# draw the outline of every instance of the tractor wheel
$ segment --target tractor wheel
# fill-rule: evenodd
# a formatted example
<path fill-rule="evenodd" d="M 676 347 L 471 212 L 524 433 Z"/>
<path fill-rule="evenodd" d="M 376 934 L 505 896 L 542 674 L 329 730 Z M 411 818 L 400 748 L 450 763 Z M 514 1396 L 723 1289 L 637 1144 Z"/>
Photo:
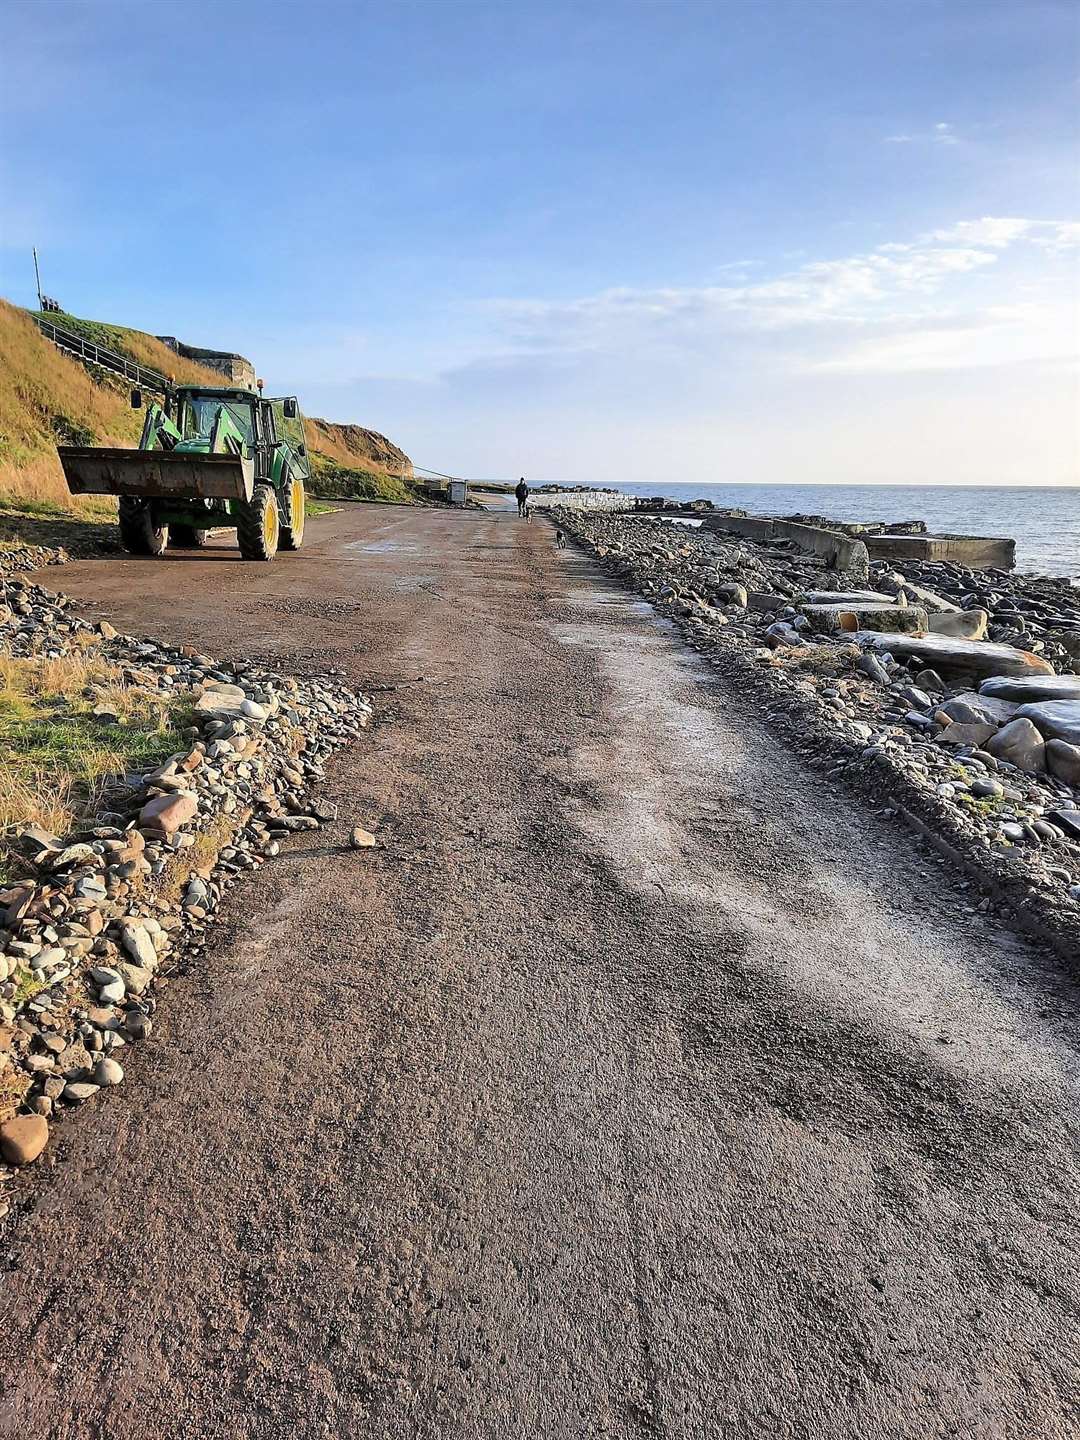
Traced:
<path fill-rule="evenodd" d="M 305 505 L 306 499 L 304 479 L 297 477 L 291 480 L 289 488 L 289 523 L 282 526 L 281 535 L 281 549 L 292 551 L 298 550 L 302 547 L 305 522 Z"/>
<path fill-rule="evenodd" d="M 182 525 L 171 525 L 169 529 L 169 548 L 203 548 L 207 542 L 207 532 L 190 526 Z"/>
<path fill-rule="evenodd" d="M 241 506 L 237 519 L 237 535 L 240 552 L 245 560 L 272 561 L 278 549 L 280 529 L 279 511 L 274 491 L 267 485 L 256 485 L 252 499 Z"/>
<path fill-rule="evenodd" d="M 165 550 L 168 542 L 169 528 L 156 522 L 150 502 L 131 497 L 119 497 L 119 527 L 121 540 L 125 548 L 130 554 L 160 556 Z"/>

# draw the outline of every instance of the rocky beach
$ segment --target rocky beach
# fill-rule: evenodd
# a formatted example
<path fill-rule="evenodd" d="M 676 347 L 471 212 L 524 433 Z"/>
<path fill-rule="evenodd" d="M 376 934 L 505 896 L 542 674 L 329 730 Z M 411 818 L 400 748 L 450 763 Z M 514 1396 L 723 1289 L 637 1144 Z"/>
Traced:
<path fill-rule="evenodd" d="M 746 521 L 699 508 L 700 529 L 672 518 L 563 508 L 552 513 L 558 526 L 680 628 L 686 640 L 740 689 L 831 782 L 842 784 L 936 845 L 968 873 L 981 893 L 972 903 L 1008 916 L 1073 960 L 1080 952 L 1080 590 L 1059 577 L 1030 577 L 946 561 L 892 563 L 871 558 L 855 527 L 830 526 L 822 517 L 792 517 L 783 533 L 759 542 L 738 533 Z"/>

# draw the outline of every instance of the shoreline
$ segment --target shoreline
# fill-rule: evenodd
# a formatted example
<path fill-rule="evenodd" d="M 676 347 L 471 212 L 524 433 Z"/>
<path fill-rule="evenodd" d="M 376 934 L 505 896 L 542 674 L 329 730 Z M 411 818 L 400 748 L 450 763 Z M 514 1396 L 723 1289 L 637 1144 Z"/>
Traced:
<path fill-rule="evenodd" d="M 928 532 L 939 534 L 979 534 L 1010 537 L 1016 541 L 1017 567 L 1024 574 L 1066 577 L 1080 585 L 1080 539 L 1064 545 L 1061 537 L 1080 536 L 1080 486 L 998 486 L 794 484 L 783 482 L 627 482 L 619 486 L 555 486 L 544 494 L 617 494 L 625 499 L 627 513 L 639 513 L 654 498 L 658 508 L 694 512 L 695 508 L 741 512 L 752 517 L 812 515 L 835 528 L 859 530 L 865 527 L 892 528 L 911 523 L 915 516 Z M 1032 509 L 1040 496 L 1053 497 L 1052 513 L 1034 523 Z M 999 497 L 1014 496 L 1017 508 L 1008 514 Z M 955 505 L 941 505 L 942 497 L 954 497 Z M 754 504 L 755 492 L 760 495 L 760 504 Z"/>
<path fill-rule="evenodd" d="M 978 884 L 984 895 L 983 910 L 992 908 L 1073 964 L 1080 956 L 1080 744 L 1053 742 L 1010 706 L 991 722 L 992 702 L 969 667 L 984 659 L 1028 657 L 1015 665 L 1037 685 L 1041 675 L 1052 689 L 1051 654 L 1060 688 L 1076 692 L 1064 705 L 1080 726 L 1080 596 L 1060 581 L 1031 581 L 1019 575 L 969 571 L 970 578 L 1033 604 L 1044 603 L 1048 589 L 1074 609 L 1075 631 L 1061 631 L 1072 652 L 1048 636 L 1059 633 L 1035 623 L 1029 651 L 1014 643 L 1021 635 L 995 623 L 988 642 L 953 640 L 953 659 L 901 658 L 908 636 L 870 628 L 851 633 L 813 628 L 831 621 L 818 595 L 848 593 L 863 625 L 875 626 L 886 594 L 867 604 L 865 587 L 890 583 L 941 600 L 928 586 L 935 579 L 944 591 L 950 567 L 934 562 L 910 567 L 903 576 L 884 562 L 870 562 L 869 571 L 828 571 L 819 557 L 717 531 L 692 531 L 666 518 L 562 509 L 550 517 L 608 572 L 638 592 L 680 628 L 687 643 L 749 695 L 765 717 L 809 763 L 918 832 Z M 976 605 L 939 611 L 946 620 L 968 622 Z M 880 623 L 898 623 L 903 608 L 915 609 L 905 596 Z M 1010 743 L 1010 731 L 1028 742 L 1027 750 Z"/>

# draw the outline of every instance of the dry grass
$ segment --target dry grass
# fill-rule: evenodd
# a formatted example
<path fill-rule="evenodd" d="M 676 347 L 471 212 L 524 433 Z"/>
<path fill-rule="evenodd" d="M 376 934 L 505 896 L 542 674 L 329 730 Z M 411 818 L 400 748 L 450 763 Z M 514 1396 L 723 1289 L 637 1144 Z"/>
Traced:
<path fill-rule="evenodd" d="M 151 766 L 184 746 L 180 728 L 189 716 L 189 696 L 165 699 L 123 683 L 120 673 L 99 656 L 83 654 L 50 660 L 0 658 L 0 826 L 34 822 L 62 836 L 83 815 L 95 813 L 114 778 L 130 769 Z M 92 709 L 100 704 L 117 713 L 120 723 L 103 724 L 92 717 Z"/>
<path fill-rule="evenodd" d="M 341 424 L 304 416 L 305 431 L 310 448 L 342 467 L 373 471 L 399 478 L 411 474 L 411 465 L 407 457 L 382 435 L 355 425 Z"/>
<path fill-rule="evenodd" d="M 0 1123 L 15 1114 L 29 1089 L 31 1081 L 29 1074 L 16 1067 L 10 1056 L 0 1051 Z"/>
<path fill-rule="evenodd" d="M 43 336 L 26 312 L 0 299 L 0 506 L 17 508 L 26 502 L 42 502 L 80 518 L 112 514 L 114 506 L 98 497 L 71 497 L 55 449 L 57 444 L 134 446 L 138 441 L 145 412 L 131 410 L 128 385 L 118 377 L 93 378 L 85 366 L 63 354 Z M 227 383 L 220 374 L 184 360 L 153 337 L 138 332 L 57 315 L 56 324 L 79 330 L 153 368 L 174 375 L 177 380 L 218 386 Z"/>
<path fill-rule="evenodd" d="M 207 879 L 216 861 L 220 850 L 231 842 L 237 831 L 250 819 L 251 809 L 242 808 L 232 815 L 220 814 L 212 818 L 205 828 L 197 832 L 192 845 L 169 857 L 165 873 L 154 881 L 155 895 L 172 906 L 179 903 L 193 870 Z"/>
<path fill-rule="evenodd" d="M 94 384 L 87 371 L 48 342 L 25 313 L 0 299 L 0 494 L 21 498 L 51 501 L 70 509 L 72 505 L 54 446 L 87 435 L 86 443 L 134 444 L 139 435 L 139 419 L 124 396 Z"/>

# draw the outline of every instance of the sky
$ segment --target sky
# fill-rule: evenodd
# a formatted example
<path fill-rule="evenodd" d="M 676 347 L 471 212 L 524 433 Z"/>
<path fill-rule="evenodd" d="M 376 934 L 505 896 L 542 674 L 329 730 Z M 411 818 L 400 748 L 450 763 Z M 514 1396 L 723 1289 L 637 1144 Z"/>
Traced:
<path fill-rule="evenodd" d="M 297 393 L 306 412 L 382 430 L 426 468 L 466 476 L 595 481 L 1080 484 L 1080 6 L 1072 0 L 447 0 L 438 3 L 245 0 L 1 0 L 6 51 L 0 97 L 0 295 L 35 303 L 31 245 L 39 247 L 44 290 L 70 311 L 249 355 L 272 393 Z"/>

